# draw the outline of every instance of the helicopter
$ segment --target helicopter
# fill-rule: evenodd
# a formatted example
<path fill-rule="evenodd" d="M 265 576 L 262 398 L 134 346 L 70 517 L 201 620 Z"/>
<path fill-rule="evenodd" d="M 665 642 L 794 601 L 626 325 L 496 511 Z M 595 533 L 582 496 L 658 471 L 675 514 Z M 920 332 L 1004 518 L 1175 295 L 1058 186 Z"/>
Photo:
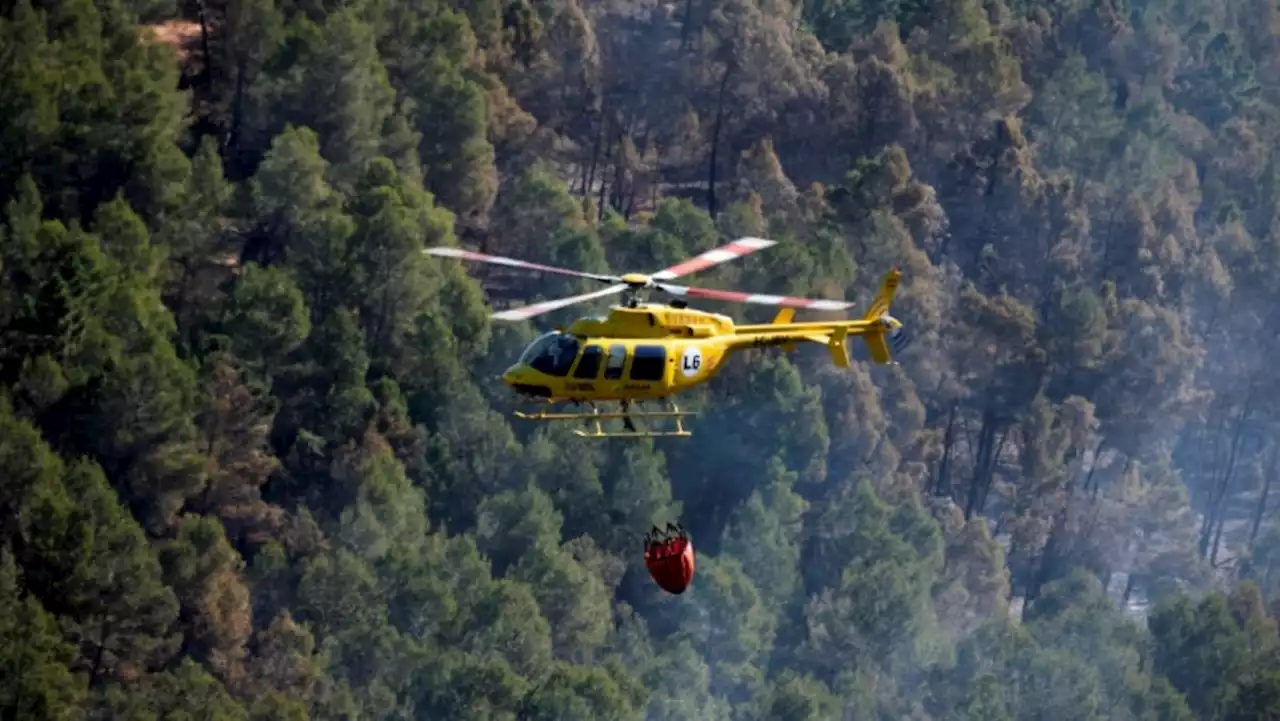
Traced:
<path fill-rule="evenodd" d="M 599 438 L 691 437 L 683 421 L 694 413 L 680 410 L 674 397 L 714 378 L 730 356 L 741 350 L 777 347 L 792 353 L 800 341 L 825 345 L 836 367 L 848 368 L 847 338 L 860 335 L 876 364 L 897 364 L 893 359 L 909 342 L 901 322 L 888 313 L 902 274 L 896 266 L 884 277 L 880 290 L 860 319 L 793 322 L 797 308 L 838 312 L 852 307 L 854 303 L 709 289 L 673 284 L 668 281 L 774 246 L 777 241 L 745 236 L 653 273 L 614 275 L 590 273 L 451 247 L 432 247 L 423 251 L 429 255 L 584 278 L 608 284 L 605 289 L 501 311 L 492 315 L 495 320 L 518 321 L 579 303 L 622 293 L 622 303 L 612 306 L 606 317 L 580 317 L 567 328 L 544 332 L 531 342 L 501 380 L 521 398 L 515 417 L 535 421 L 585 421 L 591 430 L 575 429 L 576 436 Z M 690 308 L 686 299 L 701 299 L 782 306 L 770 324 L 737 325 L 727 315 Z M 637 430 L 634 419 L 674 418 L 675 430 Z M 631 407 L 654 400 L 666 403 L 668 411 L 637 411 Z M 658 291 L 672 297 L 668 304 L 646 302 L 645 291 Z M 626 431 L 605 431 L 601 421 L 621 419 Z M 591 407 L 590 412 L 553 412 L 555 406 Z M 618 411 L 601 412 L 599 405 L 617 403 Z M 530 405 L 542 408 L 535 413 L 523 410 Z"/>

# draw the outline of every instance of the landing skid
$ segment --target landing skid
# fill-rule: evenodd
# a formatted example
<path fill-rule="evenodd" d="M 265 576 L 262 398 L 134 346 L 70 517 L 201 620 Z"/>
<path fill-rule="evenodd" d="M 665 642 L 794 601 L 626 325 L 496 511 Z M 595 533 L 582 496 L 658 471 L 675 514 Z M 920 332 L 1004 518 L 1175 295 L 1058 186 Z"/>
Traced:
<path fill-rule="evenodd" d="M 517 409 L 512 415 L 525 420 L 542 421 L 569 421 L 580 420 L 586 422 L 587 429 L 578 428 L 573 431 L 576 436 L 587 438 L 645 438 L 668 437 L 691 437 L 692 433 L 684 427 L 683 418 L 697 414 L 689 411 L 680 411 L 677 405 L 672 401 L 670 411 L 647 411 L 625 410 L 603 412 L 592 405 L 591 412 L 552 412 L 544 410 L 532 414 Z M 675 429 L 665 430 L 636 429 L 635 420 L 675 418 Z M 607 420 L 623 420 L 628 429 L 617 431 L 606 431 L 602 422 Z"/>

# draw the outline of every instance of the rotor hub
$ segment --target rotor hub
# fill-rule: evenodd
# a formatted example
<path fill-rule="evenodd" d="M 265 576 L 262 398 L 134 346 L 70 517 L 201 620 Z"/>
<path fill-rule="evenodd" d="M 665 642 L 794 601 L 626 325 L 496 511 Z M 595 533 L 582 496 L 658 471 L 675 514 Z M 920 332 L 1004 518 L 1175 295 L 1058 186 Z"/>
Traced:
<path fill-rule="evenodd" d="M 620 278 L 623 283 L 633 287 L 646 287 L 651 283 L 650 278 L 647 274 L 634 273 L 630 273 L 621 276 Z"/>

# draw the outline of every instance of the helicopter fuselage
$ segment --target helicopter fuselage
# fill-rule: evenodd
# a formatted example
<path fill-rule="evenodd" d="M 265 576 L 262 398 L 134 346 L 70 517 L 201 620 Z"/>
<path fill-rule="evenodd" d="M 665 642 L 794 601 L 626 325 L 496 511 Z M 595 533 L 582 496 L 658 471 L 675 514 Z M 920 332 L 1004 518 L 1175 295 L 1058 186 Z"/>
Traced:
<path fill-rule="evenodd" d="M 728 316 L 697 310 L 641 302 L 633 306 L 614 306 L 607 317 L 579 318 L 567 329 L 544 333 L 531 344 L 520 358 L 502 377 L 505 383 L 522 394 L 551 401 L 592 402 L 659 399 L 699 386 L 714 376 L 729 354 L 741 345 L 734 322 Z"/>
<path fill-rule="evenodd" d="M 606 318 L 580 318 L 567 329 L 541 334 L 503 375 L 503 382 L 527 399 L 551 405 L 564 402 L 593 405 L 589 413 L 514 411 L 514 417 L 540 421 L 579 420 L 593 424 L 594 432 L 574 431 L 589 438 L 689 436 L 681 420 L 691 412 L 679 410 L 672 396 L 701 385 L 715 376 L 732 353 L 751 348 L 781 347 L 790 353 L 800 342 L 825 345 L 835 366 L 846 369 L 850 364 L 846 343 L 849 336 L 861 336 L 873 363 L 889 364 L 908 342 L 901 323 L 888 314 L 901 274 L 899 268 L 892 269 L 860 319 L 792 323 L 796 309 L 831 312 L 852 309 L 853 302 L 773 295 L 679 285 L 670 281 L 776 245 L 776 241 L 744 236 L 652 273 L 612 274 L 580 271 L 453 247 L 434 247 L 423 250 L 430 255 L 581 278 L 608 285 L 598 290 L 507 309 L 493 314 L 495 320 L 522 321 L 575 304 L 621 294 L 623 303 L 612 307 Z M 782 307 L 770 325 L 737 325 L 725 315 L 688 308 L 688 301 L 699 299 Z M 671 410 L 645 416 L 674 418 L 677 426 L 669 432 L 640 431 L 632 427 L 636 414 L 629 403 L 667 398 Z M 606 433 L 601 424 L 606 419 L 623 419 L 627 433 Z M 641 302 L 651 289 L 671 297 L 670 305 Z M 595 402 L 619 402 L 618 412 L 601 412 Z"/>
<path fill-rule="evenodd" d="M 691 390 L 713 378 L 733 352 L 754 348 L 779 347 L 793 351 L 797 342 L 813 342 L 827 345 L 838 365 L 848 366 L 845 340 L 848 335 L 893 335 L 902 325 L 890 316 L 863 320 L 792 323 L 793 309 L 782 310 L 771 324 L 737 326 L 729 316 L 704 311 L 642 302 L 633 306 L 614 306 L 606 318 L 580 318 L 567 329 L 552 331 L 539 336 L 504 374 L 503 382 L 521 394 L 551 403 L 566 402 L 578 403 L 656 400 Z"/>

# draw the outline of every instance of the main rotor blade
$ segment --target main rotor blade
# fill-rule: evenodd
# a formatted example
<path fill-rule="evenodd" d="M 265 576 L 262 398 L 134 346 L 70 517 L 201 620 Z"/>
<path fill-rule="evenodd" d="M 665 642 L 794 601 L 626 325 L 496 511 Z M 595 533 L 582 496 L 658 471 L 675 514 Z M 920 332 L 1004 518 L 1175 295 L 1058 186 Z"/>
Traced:
<path fill-rule="evenodd" d="M 742 257 L 775 245 L 777 241 L 750 237 L 744 237 L 704 252 L 694 257 L 655 273 L 651 274 L 651 278 L 658 281 L 672 279 L 700 271 L 730 260 Z"/>
<path fill-rule="evenodd" d="M 540 314 L 559 309 L 577 303 L 603 297 L 621 292 L 629 286 L 625 284 L 618 284 L 602 290 L 570 297 L 546 301 L 521 307 L 509 309 L 495 314 L 491 318 L 499 320 L 524 320 Z"/>
<path fill-rule="evenodd" d="M 757 294 L 735 291 L 716 290 L 661 283 L 656 286 L 664 292 L 677 296 L 759 304 L 829 311 L 845 310 L 854 306 L 853 302 Z"/>
<path fill-rule="evenodd" d="M 492 264 L 571 276 L 586 278 L 608 283 L 617 283 L 622 279 L 617 276 L 590 273 L 529 262 L 506 257 L 484 254 L 463 249 L 447 247 L 433 247 L 423 250 L 426 254 Z"/>

